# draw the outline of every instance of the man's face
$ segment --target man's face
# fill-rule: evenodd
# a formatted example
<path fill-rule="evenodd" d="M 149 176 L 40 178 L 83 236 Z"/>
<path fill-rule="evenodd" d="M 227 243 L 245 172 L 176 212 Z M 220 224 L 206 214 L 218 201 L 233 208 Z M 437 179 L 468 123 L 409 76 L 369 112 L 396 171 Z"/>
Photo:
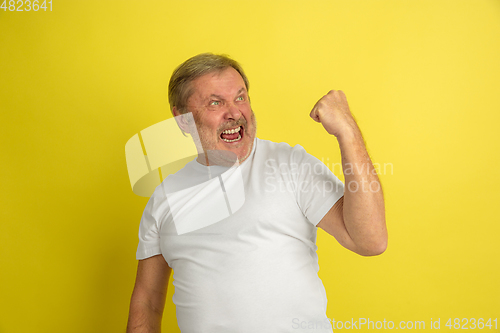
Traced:
<path fill-rule="evenodd" d="M 193 115 L 201 142 L 204 150 L 224 150 L 233 152 L 241 163 L 248 157 L 251 151 L 256 132 L 256 120 L 250 105 L 248 94 L 242 77 L 234 68 L 230 67 L 220 72 L 210 73 L 200 77 L 191 82 L 191 87 L 194 91 L 188 100 L 187 108 Z"/>

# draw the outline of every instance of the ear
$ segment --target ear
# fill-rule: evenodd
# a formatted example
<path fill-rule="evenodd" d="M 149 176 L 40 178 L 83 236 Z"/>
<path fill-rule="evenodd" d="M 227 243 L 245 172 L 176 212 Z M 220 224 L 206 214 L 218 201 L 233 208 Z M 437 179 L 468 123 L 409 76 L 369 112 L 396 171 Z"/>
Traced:
<path fill-rule="evenodd" d="M 183 132 L 190 133 L 190 124 L 188 120 L 188 117 L 185 116 L 185 114 L 180 113 L 178 109 L 174 106 L 172 109 L 173 114 L 177 123 L 179 127 Z"/>

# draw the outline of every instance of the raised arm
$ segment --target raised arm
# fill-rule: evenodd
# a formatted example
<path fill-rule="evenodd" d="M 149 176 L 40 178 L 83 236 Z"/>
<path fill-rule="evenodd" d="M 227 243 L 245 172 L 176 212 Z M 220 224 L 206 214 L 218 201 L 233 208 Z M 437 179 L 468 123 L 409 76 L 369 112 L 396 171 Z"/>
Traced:
<path fill-rule="evenodd" d="M 335 237 L 341 245 L 361 255 L 367 256 L 380 254 L 386 250 L 388 240 L 385 218 L 384 198 L 380 182 L 366 149 L 361 132 L 350 111 L 345 94 L 341 91 L 332 90 L 317 102 L 310 115 L 314 120 L 321 123 L 328 133 L 336 137 L 340 146 L 343 170 L 345 178 L 345 188 L 344 195 L 330 210 L 317 225 Z"/>
<path fill-rule="evenodd" d="M 161 332 L 161 323 L 166 297 L 169 278 L 171 273 L 171 269 L 166 262 L 162 255 L 157 255 L 143 260 L 139 260 L 135 285 L 131 299 L 127 329 L 126 333 L 157 333 Z"/>

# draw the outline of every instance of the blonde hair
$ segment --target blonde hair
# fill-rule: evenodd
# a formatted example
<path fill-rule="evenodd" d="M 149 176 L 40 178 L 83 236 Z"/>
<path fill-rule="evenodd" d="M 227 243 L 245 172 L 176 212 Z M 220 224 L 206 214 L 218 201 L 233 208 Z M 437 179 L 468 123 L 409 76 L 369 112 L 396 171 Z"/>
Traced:
<path fill-rule="evenodd" d="M 188 99 L 193 93 L 190 83 L 197 78 L 209 73 L 220 72 L 230 67 L 234 68 L 241 76 L 245 84 L 247 91 L 249 90 L 249 82 L 239 63 L 225 55 L 218 55 L 211 53 L 202 53 L 187 60 L 175 69 L 170 79 L 168 90 L 168 95 L 170 107 L 172 114 L 174 105 L 181 114 L 187 112 L 186 108 Z"/>

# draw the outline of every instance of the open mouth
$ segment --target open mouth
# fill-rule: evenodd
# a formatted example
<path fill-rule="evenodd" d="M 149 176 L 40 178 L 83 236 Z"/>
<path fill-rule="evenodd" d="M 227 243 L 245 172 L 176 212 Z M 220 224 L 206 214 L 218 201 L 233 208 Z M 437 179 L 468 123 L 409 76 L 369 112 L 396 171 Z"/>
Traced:
<path fill-rule="evenodd" d="M 220 135 L 220 137 L 224 142 L 228 143 L 237 142 L 241 140 L 243 135 L 243 128 L 242 126 L 238 126 L 238 127 L 226 130 L 224 130 Z"/>

